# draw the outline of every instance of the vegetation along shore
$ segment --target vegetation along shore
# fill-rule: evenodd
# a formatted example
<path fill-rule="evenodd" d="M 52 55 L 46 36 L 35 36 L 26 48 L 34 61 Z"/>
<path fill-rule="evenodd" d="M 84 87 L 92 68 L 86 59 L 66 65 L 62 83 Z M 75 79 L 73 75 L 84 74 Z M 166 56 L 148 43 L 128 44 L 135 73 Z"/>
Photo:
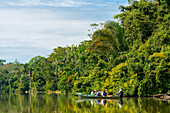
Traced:
<path fill-rule="evenodd" d="M 46 92 L 59 90 L 58 91 L 71 93 L 80 92 L 90 94 L 91 90 L 95 89 L 98 90 L 108 89 L 108 94 L 114 95 L 122 88 L 125 96 L 149 96 L 162 93 L 167 93 L 170 88 L 170 5 L 169 0 L 153 1 L 142 1 L 135 1 L 128 6 L 120 6 L 121 13 L 114 16 L 114 18 L 119 20 L 119 22 L 110 21 L 100 24 L 92 23 L 88 35 L 92 40 L 86 40 L 77 45 L 55 48 L 51 54 L 47 58 L 39 56 L 34 57 L 27 63 L 23 64 L 17 61 L 10 63 L 4 64 L 5 60 L 1 59 L 0 62 L 0 89 L 1 93 L 6 92 L 24 92 L 30 90 L 30 84 L 32 91 L 42 91 Z"/>

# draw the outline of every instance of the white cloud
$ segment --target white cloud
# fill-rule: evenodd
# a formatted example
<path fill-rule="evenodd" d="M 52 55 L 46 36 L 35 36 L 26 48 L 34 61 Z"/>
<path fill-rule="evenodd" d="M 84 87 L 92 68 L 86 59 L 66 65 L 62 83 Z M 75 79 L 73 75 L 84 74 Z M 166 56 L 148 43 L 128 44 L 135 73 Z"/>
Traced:
<path fill-rule="evenodd" d="M 87 30 L 91 21 L 87 20 L 80 20 L 76 19 L 66 18 L 64 11 L 62 12 L 48 10 L 30 9 L 25 9 L 21 8 L 23 9 L 4 9 L 0 10 L 0 48 L 1 52 L 0 59 L 3 58 L 18 58 L 18 56 L 22 56 L 24 57 L 29 55 L 29 56 L 37 54 L 43 55 L 43 51 L 47 51 L 45 55 L 49 54 L 52 50 L 58 46 L 63 46 L 75 44 L 79 44 L 82 40 L 88 39 L 87 34 Z M 74 16 L 79 16 L 77 15 L 71 15 Z M 67 11 L 66 14 L 68 13 Z"/>
<path fill-rule="evenodd" d="M 0 38 L 1 42 L 0 43 L 0 47 L 12 46 L 15 47 L 19 45 L 19 44 L 23 44 L 23 46 L 27 44 L 31 44 L 33 46 L 46 48 L 50 49 L 54 47 L 54 46 L 49 43 L 58 42 L 62 42 L 61 38 L 66 40 L 64 41 L 65 43 L 69 37 L 70 40 L 70 37 L 74 37 L 74 40 L 78 42 L 75 44 L 77 44 L 82 40 L 87 37 L 87 31 L 89 28 L 89 24 L 93 23 L 93 21 L 88 19 L 84 20 L 72 19 L 67 16 L 68 12 L 65 13 L 64 11 L 62 12 L 46 10 L 32 9 L 2 9 L 4 10 L 0 10 Z M 80 15 L 75 15 L 70 12 L 71 17 L 72 16 L 78 16 Z M 5 43 L 4 41 L 8 42 L 9 43 L 10 41 L 10 44 Z M 38 44 L 37 44 L 40 40 L 42 42 Z M 81 37 L 85 37 L 83 39 L 79 38 Z M 41 44 L 45 45 L 47 46 L 42 46 Z M 62 46 L 66 46 L 64 45 L 59 45 Z"/>
<path fill-rule="evenodd" d="M 7 0 L 3 1 L 1 0 L 1 3 L 4 7 L 4 5 L 7 6 L 19 6 L 23 7 L 24 6 L 29 6 L 33 7 L 36 6 L 46 6 L 61 7 L 76 7 L 82 5 L 88 5 L 92 4 L 92 3 L 80 1 L 74 0 L 16 0 L 18 1 L 14 0 L 16 1 L 12 0 Z"/>
<path fill-rule="evenodd" d="M 116 12 L 120 9 L 116 9 L 117 6 L 111 7 L 105 7 L 108 3 L 106 2 L 103 7 L 101 2 L 95 4 L 89 0 L 81 0 L 78 2 L 75 0 L 18 0 L 16 3 L 16 0 L 0 0 L 0 55 L 0 59 L 5 59 L 10 60 L 6 62 L 17 59 L 22 59 L 22 62 L 25 62 L 32 57 L 37 55 L 46 56 L 50 54 L 55 47 L 62 46 L 71 45 L 73 44 L 78 45 L 81 41 L 90 39 L 87 37 L 89 26 L 92 23 L 100 23 L 110 19 L 114 16 L 114 12 Z M 50 6 L 71 7 L 75 8 L 41 7 L 36 6 Z M 75 7 L 81 5 L 92 5 L 89 7 Z M 100 5 L 98 8 L 96 8 L 97 4 Z M 14 5 L 15 7 L 10 7 Z M 22 6 L 18 8 L 17 6 Z M 28 7 L 33 6 L 35 7 Z"/>
<path fill-rule="evenodd" d="M 84 5 L 102 6 L 111 6 L 116 3 L 123 3 L 128 1 L 126 0 L 0 0 L 0 7 L 12 6 L 27 7 L 45 6 L 54 7 L 78 7 Z"/>

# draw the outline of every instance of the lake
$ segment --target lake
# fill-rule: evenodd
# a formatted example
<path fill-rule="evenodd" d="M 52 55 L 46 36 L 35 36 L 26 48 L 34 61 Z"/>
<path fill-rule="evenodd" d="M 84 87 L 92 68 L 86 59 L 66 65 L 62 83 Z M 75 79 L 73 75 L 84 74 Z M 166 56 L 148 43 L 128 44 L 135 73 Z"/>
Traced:
<path fill-rule="evenodd" d="M 0 94 L 0 113 L 170 113 L 170 101 L 162 101 L 156 100 L 152 98 L 133 98 L 135 97 L 124 98 L 121 100 L 117 99 L 109 100 L 98 100 L 92 99 L 94 100 L 84 99 L 80 99 L 77 97 L 71 95 L 59 94 L 40 94 L 28 95 L 22 94 L 24 95 L 6 94 Z"/>

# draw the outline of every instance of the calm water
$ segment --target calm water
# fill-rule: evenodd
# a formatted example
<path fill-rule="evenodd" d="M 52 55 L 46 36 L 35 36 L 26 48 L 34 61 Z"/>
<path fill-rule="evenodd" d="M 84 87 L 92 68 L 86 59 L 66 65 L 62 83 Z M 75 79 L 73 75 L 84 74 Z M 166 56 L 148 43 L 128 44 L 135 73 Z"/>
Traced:
<path fill-rule="evenodd" d="M 5 94 L 1 94 L 0 97 L 0 113 L 170 113 L 170 101 L 160 101 L 150 98 L 124 98 L 121 100 L 96 100 L 80 99 L 76 97 L 69 95 L 65 95 L 61 94 L 57 95 L 51 94 L 40 94 L 29 96 L 31 95 L 20 95 L 10 94 L 12 95 Z"/>

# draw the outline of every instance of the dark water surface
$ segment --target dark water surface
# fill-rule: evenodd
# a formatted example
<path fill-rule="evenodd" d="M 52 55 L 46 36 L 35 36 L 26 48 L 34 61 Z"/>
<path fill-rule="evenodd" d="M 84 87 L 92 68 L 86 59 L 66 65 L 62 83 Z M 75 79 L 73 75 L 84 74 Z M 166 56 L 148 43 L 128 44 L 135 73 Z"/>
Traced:
<path fill-rule="evenodd" d="M 0 113 L 170 113 L 170 101 L 162 101 L 156 100 L 152 98 L 124 98 L 121 100 L 116 99 L 112 100 L 96 100 L 80 99 L 71 95 L 57 94 L 59 95 L 51 94 L 43 94 L 25 95 L 5 94 L 0 94 Z"/>

